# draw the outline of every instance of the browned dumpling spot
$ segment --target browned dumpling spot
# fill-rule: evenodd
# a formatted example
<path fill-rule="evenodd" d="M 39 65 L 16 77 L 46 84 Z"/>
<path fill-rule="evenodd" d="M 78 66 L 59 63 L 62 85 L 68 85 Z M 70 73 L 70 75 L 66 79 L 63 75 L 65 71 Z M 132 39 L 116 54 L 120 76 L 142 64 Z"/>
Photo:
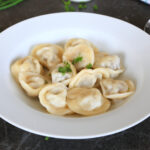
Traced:
<path fill-rule="evenodd" d="M 17 80 L 18 80 L 18 76 L 19 72 L 26 72 L 39 73 L 39 74 L 43 72 L 43 68 L 42 67 L 37 59 L 31 56 L 27 56 L 27 57 L 20 59 L 14 62 L 11 66 L 11 70 L 12 74 L 15 78 Z"/>
<path fill-rule="evenodd" d="M 77 75 L 73 77 L 69 85 L 69 88 L 78 87 L 92 88 L 95 84 L 97 79 L 97 77 L 93 70 L 91 69 L 84 69 L 80 71 Z"/>
<path fill-rule="evenodd" d="M 69 61 L 67 62 L 59 64 L 53 69 L 51 73 L 52 79 L 52 83 L 59 83 L 60 82 L 66 84 L 64 85 L 68 85 L 73 77 L 76 75 L 76 68 L 71 64 L 73 63 L 70 63 Z M 64 67 L 65 65 L 65 63 L 68 63 L 70 66 L 71 72 L 67 72 L 63 74 L 62 72 L 59 72 L 59 67 Z"/>
<path fill-rule="evenodd" d="M 52 44 L 41 44 L 36 46 L 35 46 L 32 51 L 31 54 L 33 57 L 37 58 L 42 65 L 51 70 L 54 67 L 58 64 L 61 63 L 62 59 L 63 52 L 64 52 L 62 48 L 60 46 Z"/>
<path fill-rule="evenodd" d="M 21 86 L 25 91 L 27 94 L 28 95 L 34 97 L 38 96 L 38 95 L 40 91 L 43 87 L 43 86 L 47 84 L 47 81 L 44 76 L 41 75 L 37 73 L 25 72 L 20 72 L 18 76 L 18 79 Z"/>
<path fill-rule="evenodd" d="M 110 101 L 103 97 L 98 89 L 94 88 L 73 88 L 68 90 L 67 99 L 67 103 L 70 109 L 75 112 L 79 114 L 87 116 L 92 115 L 100 114 L 105 112 L 109 109 L 111 104 Z"/>
<path fill-rule="evenodd" d="M 106 79 L 104 79 L 100 81 L 100 83 L 104 97 L 111 99 L 123 99 L 131 95 L 135 92 L 135 88 L 134 83 L 130 80 L 124 80 L 126 81 L 122 80 Z"/>
<path fill-rule="evenodd" d="M 60 83 L 55 83 L 57 84 L 51 84 L 47 85 L 40 91 L 39 95 L 39 99 L 42 106 L 45 107 L 48 112 L 52 114 L 59 115 L 65 115 L 74 113 L 68 108 L 66 101 L 67 91 L 67 90 L 66 86 L 64 84 Z"/>

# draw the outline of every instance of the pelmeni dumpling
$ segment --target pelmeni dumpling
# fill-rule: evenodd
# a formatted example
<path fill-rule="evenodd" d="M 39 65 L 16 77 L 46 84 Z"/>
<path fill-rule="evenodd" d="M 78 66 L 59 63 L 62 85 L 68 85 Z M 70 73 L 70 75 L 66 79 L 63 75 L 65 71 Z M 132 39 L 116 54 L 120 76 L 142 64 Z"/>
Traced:
<path fill-rule="evenodd" d="M 94 69 L 93 71 L 95 75 L 97 78 L 96 83 L 95 83 L 94 87 L 100 89 L 100 80 L 107 78 L 110 78 L 110 74 L 108 68 L 96 68 L 98 69 Z"/>
<path fill-rule="evenodd" d="M 94 52 L 92 47 L 86 44 L 78 44 L 80 45 L 76 45 L 71 47 L 66 48 L 64 53 L 63 55 L 63 59 L 64 61 L 68 61 L 73 62 L 73 60 L 80 58 L 82 58 L 82 60 L 78 62 L 75 64 L 74 64 L 77 70 L 79 71 L 84 68 L 88 65 L 90 64 L 93 65 L 94 63 Z"/>
<path fill-rule="evenodd" d="M 51 73 L 52 79 L 52 83 L 57 83 L 61 82 L 65 84 L 66 85 L 68 85 L 73 77 L 76 75 L 76 68 L 72 65 L 73 64 L 69 62 L 65 62 L 60 64 L 59 64 L 54 68 L 56 69 L 53 69 Z M 64 73 L 60 72 L 59 71 L 59 70 L 61 67 L 65 69 L 64 67 L 68 67 L 68 64 L 70 69 L 69 71 Z"/>
<path fill-rule="evenodd" d="M 109 68 L 97 68 L 95 69 L 94 70 L 97 75 L 103 76 L 101 77 L 103 78 L 115 78 L 116 77 L 124 71 L 121 69 L 117 70 L 113 70 Z"/>
<path fill-rule="evenodd" d="M 102 68 L 100 67 L 105 68 L 110 68 L 114 70 L 120 69 L 120 58 L 116 55 L 109 55 L 106 53 L 99 52 L 98 55 L 99 60 L 98 58 L 96 62 L 95 60 L 94 68 Z"/>
<path fill-rule="evenodd" d="M 23 61 L 23 59 L 20 59 L 16 61 L 11 65 L 11 72 L 13 76 L 17 81 L 18 79 L 18 75 L 20 71 L 20 67 Z"/>
<path fill-rule="evenodd" d="M 37 59 L 31 56 L 27 56 L 27 57 L 20 59 L 14 62 L 11 66 L 11 71 L 14 77 L 18 80 L 18 73 L 21 72 L 28 72 L 39 73 L 39 74 L 43 72 L 43 68 L 42 67 Z"/>
<path fill-rule="evenodd" d="M 92 45 L 94 44 L 89 41 L 85 39 L 81 38 L 73 38 L 69 40 L 68 40 L 66 44 L 65 45 L 65 49 L 76 46 L 81 44 L 85 44 L 91 47 L 95 53 L 100 51 L 98 49 L 95 45 Z"/>
<path fill-rule="evenodd" d="M 95 85 L 97 78 L 97 77 L 93 70 L 91 69 L 85 69 L 81 70 L 76 76 L 74 76 L 69 85 L 69 88 L 78 87 L 82 87 L 91 88 Z"/>
<path fill-rule="evenodd" d="M 96 69 L 84 69 L 80 71 L 77 75 L 73 77 L 69 85 L 69 88 L 78 87 L 84 87 L 88 88 L 97 87 L 99 84 L 99 82 L 101 79 L 110 78 L 110 69 L 106 68 L 98 68 Z M 98 85 L 95 85 L 96 84 Z"/>
<path fill-rule="evenodd" d="M 20 72 L 18 78 L 19 82 L 21 86 L 25 91 L 27 94 L 28 95 L 34 97 L 38 96 L 38 95 L 40 91 L 43 87 L 48 82 L 45 78 L 45 77 L 37 73 L 27 72 Z"/>
<path fill-rule="evenodd" d="M 58 64 L 61 63 L 62 60 L 63 50 L 60 46 L 52 44 L 42 44 L 35 46 L 31 53 L 31 55 L 38 59 L 42 65 L 51 70 L 54 67 Z"/>
<path fill-rule="evenodd" d="M 73 112 L 68 108 L 66 100 L 67 92 L 67 88 L 64 84 L 60 83 L 55 83 L 57 84 L 49 84 L 42 89 L 39 94 L 39 98 L 41 105 L 45 107 L 49 113 L 51 113 L 57 115 L 63 115 L 72 114 Z"/>
<path fill-rule="evenodd" d="M 111 74 L 110 76 L 110 69 L 106 68 L 96 68 L 98 69 L 94 69 L 94 73 L 96 74 L 97 78 L 101 80 L 103 78 L 110 78 Z"/>
<path fill-rule="evenodd" d="M 108 56 L 108 53 L 99 51 L 97 50 L 98 51 L 94 51 L 95 57 L 95 61 L 93 67 L 94 68 L 98 68 L 103 67 L 99 64 L 101 64 L 101 58 L 105 56 Z"/>
<path fill-rule="evenodd" d="M 73 38 L 69 40 L 68 40 L 65 45 L 65 49 L 67 49 L 71 47 L 74 47 L 81 44 L 85 44 L 88 45 L 93 48 L 94 46 L 91 42 L 85 39 L 81 38 Z"/>
<path fill-rule="evenodd" d="M 88 115 L 94 115 L 106 112 L 110 107 L 111 104 L 109 100 L 105 99 L 101 94 L 99 90 L 95 88 L 73 88 L 68 90 L 67 99 L 67 103 L 69 107 L 72 111 L 82 115 L 90 116 Z"/>
<path fill-rule="evenodd" d="M 99 59 L 97 58 L 93 67 L 94 68 L 108 68 L 109 70 L 110 76 L 111 78 L 115 78 L 116 77 L 120 75 L 118 74 L 121 74 L 124 70 L 122 66 L 121 65 L 119 56 L 115 55 L 108 55 L 104 53 L 104 54 L 101 55 L 105 55 L 99 58 Z"/>
<path fill-rule="evenodd" d="M 122 80 L 106 79 L 104 79 L 100 81 L 100 83 L 103 95 L 104 95 L 104 97 L 111 99 L 122 99 L 127 97 L 131 95 L 135 92 L 135 88 L 134 83 L 130 80 L 124 80 L 126 81 Z"/>

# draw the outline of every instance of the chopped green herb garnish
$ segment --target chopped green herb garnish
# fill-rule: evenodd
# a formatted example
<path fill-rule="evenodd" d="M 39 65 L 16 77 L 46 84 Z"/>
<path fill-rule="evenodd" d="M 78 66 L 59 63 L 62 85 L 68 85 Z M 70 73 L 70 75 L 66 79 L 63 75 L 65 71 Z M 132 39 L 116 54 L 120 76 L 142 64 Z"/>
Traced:
<path fill-rule="evenodd" d="M 67 6 L 65 6 L 65 11 L 69 11 L 69 7 Z"/>
<path fill-rule="evenodd" d="M 88 64 L 86 67 L 87 69 L 91 69 L 92 68 L 92 64 Z"/>
<path fill-rule="evenodd" d="M 48 141 L 49 139 L 49 137 L 45 137 L 45 140 Z"/>
<path fill-rule="evenodd" d="M 62 1 L 64 5 L 65 11 L 75 11 L 75 9 L 72 5 L 71 7 L 71 1 L 69 0 L 62 0 Z"/>
<path fill-rule="evenodd" d="M 70 5 L 71 3 L 71 1 L 69 0 L 63 0 L 61 1 L 65 4 L 63 5 Z"/>
<path fill-rule="evenodd" d="M 75 8 L 72 6 L 70 6 L 69 9 L 69 11 L 75 11 Z"/>
<path fill-rule="evenodd" d="M 87 5 L 85 3 L 84 6 L 85 10 L 87 7 Z"/>
<path fill-rule="evenodd" d="M 87 5 L 84 3 L 80 3 L 78 6 L 79 9 L 82 9 L 87 8 Z"/>
<path fill-rule="evenodd" d="M 68 62 L 64 62 L 65 66 L 64 67 L 60 67 L 58 68 L 58 72 L 61 72 L 64 76 L 66 72 L 72 72 L 71 67 L 70 69 L 70 64 Z"/>
<path fill-rule="evenodd" d="M 93 10 L 96 11 L 98 10 L 98 5 L 95 4 L 93 7 Z"/>
<path fill-rule="evenodd" d="M 79 9 L 83 9 L 82 4 L 79 4 L 78 7 Z"/>
<path fill-rule="evenodd" d="M 0 10 L 3 10 L 16 5 L 23 1 L 24 0 L 0 0 Z"/>
<path fill-rule="evenodd" d="M 75 64 L 83 60 L 83 57 L 80 57 L 80 56 L 76 58 L 72 61 L 72 64 Z"/>

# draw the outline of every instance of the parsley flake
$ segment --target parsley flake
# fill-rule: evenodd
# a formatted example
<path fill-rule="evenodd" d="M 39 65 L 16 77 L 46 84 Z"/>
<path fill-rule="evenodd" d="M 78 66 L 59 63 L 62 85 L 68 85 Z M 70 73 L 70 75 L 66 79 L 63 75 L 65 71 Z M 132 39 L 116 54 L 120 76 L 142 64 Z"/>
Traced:
<path fill-rule="evenodd" d="M 86 68 L 88 69 L 92 69 L 92 64 L 91 63 L 87 65 Z"/>
<path fill-rule="evenodd" d="M 70 64 L 68 62 L 64 62 L 65 65 L 63 67 L 59 67 L 58 70 L 58 72 L 60 72 L 64 75 L 66 75 L 64 74 L 68 72 L 72 72 L 72 71 L 70 67 Z"/>
<path fill-rule="evenodd" d="M 95 4 L 93 7 L 94 12 L 95 11 L 98 11 L 98 5 Z"/>
<path fill-rule="evenodd" d="M 73 11 L 71 12 L 75 11 L 75 8 L 73 6 L 70 6 L 69 11 Z"/>
<path fill-rule="evenodd" d="M 48 141 L 49 139 L 49 137 L 45 137 L 45 140 Z"/>
<path fill-rule="evenodd" d="M 84 3 L 80 3 L 78 6 L 79 9 L 83 9 L 87 8 L 87 5 Z"/>
<path fill-rule="evenodd" d="M 77 57 L 74 59 L 73 58 L 72 64 L 75 64 L 83 60 L 83 57 L 79 57 L 81 56 Z"/>
<path fill-rule="evenodd" d="M 71 7 L 71 1 L 69 0 L 62 0 L 62 1 L 64 5 L 65 11 L 68 11 L 66 12 L 71 11 L 75 11 L 75 9 L 72 5 Z"/>

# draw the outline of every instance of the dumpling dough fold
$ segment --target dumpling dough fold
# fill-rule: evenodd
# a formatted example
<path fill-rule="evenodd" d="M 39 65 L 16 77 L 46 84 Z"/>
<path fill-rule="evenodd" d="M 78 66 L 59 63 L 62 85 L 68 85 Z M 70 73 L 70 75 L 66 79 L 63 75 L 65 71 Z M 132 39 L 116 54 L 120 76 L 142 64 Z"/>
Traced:
<path fill-rule="evenodd" d="M 104 97 L 111 99 L 123 99 L 131 95 L 135 92 L 135 88 L 134 83 L 130 80 L 124 80 L 126 81 L 122 80 L 106 79 L 104 79 L 100 81 L 100 83 L 103 95 L 104 95 Z"/>
<path fill-rule="evenodd" d="M 109 109 L 111 104 L 110 101 L 104 98 L 98 89 L 94 88 L 73 88 L 68 90 L 67 98 L 67 102 L 70 109 L 75 112 L 79 114 L 87 116 L 92 115 L 100 114 L 105 112 Z"/>
<path fill-rule="evenodd" d="M 97 79 L 97 77 L 93 70 L 91 69 L 85 69 L 81 70 L 76 76 L 74 76 L 69 85 L 69 88 L 78 87 L 92 88 L 95 84 Z M 99 76 L 100 78 L 100 75 Z"/>
<path fill-rule="evenodd" d="M 64 52 L 62 48 L 60 46 L 52 44 L 40 44 L 36 46 L 35 46 L 32 51 L 31 54 L 34 57 L 38 59 L 40 63 L 48 69 L 50 70 L 56 66 L 57 64 L 61 63 L 62 59 L 63 52 Z"/>
<path fill-rule="evenodd" d="M 48 82 L 45 77 L 41 75 L 36 73 L 26 72 L 20 72 L 18 77 L 19 81 L 19 82 L 21 86 L 25 91 L 27 94 L 28 95 L 34 97 L 38 96 L 38 95 L 40 91 L 43 87 Z"/>
<path fill-rule="evenodd" d="M 108 55 L 107 53 L 101 52 L 96 52 L 95 55 L 95 62 L 93 66 L 93 68 L 106 68 L 106 72 L 108 70 L 109 73 L 111 78 L 115 78 L 119 76 L 124 70 L 123 66 L 121 64 L 119 56 L 115 55 Z"/>
<path fill-rule="evenodd" d="M 39 74 L 43 72 L 43 69 L 41 65 L 37 59 L 31 56 L 26 56 L 28 57 L 22 58 L 14 62 L 11 66 L 11 70 L 12 74 L 15 78 L 17 80 L 18 80 L 18 76 L 19 72 L 26 72 L 39 73 Z"/>
<path fill-rule="evenodd" d="M 60 83 L 55 83 L 57 84 L 51 84 L 47 85 L 40 91 L 39 95 L 39 99 L 42 106 L 46 108 L 49 113 L 57 115 L 63 115 L 72 114 L 73 112 L 68 108 L 66 100 L 67 92 L 67 88 L 64 84 Z"/>

